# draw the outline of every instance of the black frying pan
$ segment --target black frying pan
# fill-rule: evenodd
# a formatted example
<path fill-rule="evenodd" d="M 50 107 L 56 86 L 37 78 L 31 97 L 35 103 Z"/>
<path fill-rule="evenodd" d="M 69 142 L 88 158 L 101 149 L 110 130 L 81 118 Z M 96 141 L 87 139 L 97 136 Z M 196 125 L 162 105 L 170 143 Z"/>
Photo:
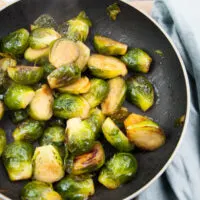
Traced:
<path fill-rule="evenodd" d="M 150 72 L 147 76 L 153 83 L 157 93 L 157 97 L 155 105 L 145 115 L 151 117 L 161 125 L 167 135 L 167 140 L 165 145 L 161 148 L 153 152 L 146 152 L 138 151 L 134 153 L 139 163 L 139 169 L 135 178 L 130 182 L 115 190 L 109 190 L 97 183 L 96 184 L 96 193 L 91 199 L 95 200 L 112 199 L 116 200 L 126 198 L 131 199 L 147 186 L 150 181 L 162 173 L 176 148 L 179 141 L 182 135 L 183 127 L 175 128 L 174 123 L 177 118 L 186 113 L 188 96 L 186 89 L 187 78 L 179 59 L 174 49 L 162 31 L 149 19 L 144 15 L 135 9 L 121 2 L 121 13 L 115 22 L 111 21 L 106 14 L 106 7 L 114 1 L 112 0 L 24 0 L 13 5 L 0 13 L 0 38 L 10 32 L 22 27 L 29 27 L 30 23 L 41 14 L 48 13 L 54 17 L 60 23 L 69 18 L 76 16 L 81 10 L 85 10 L 89 17 L 92 19 L 93 25 L 87 44 L 92 48 L 92 37 L 97 33 L 114 38 L 128 44 L 131 47 L 138 47 L 147 51 L 153 58 L 153 64 Z M 10 182 L 1 161 L 0 162 L 0 189 L 3 194 L 14 200 L 19 199 L 20 190 L 27 181 L 22 181 L 14 183 Z M 12 141 L 11 137 L 11 133 L 14 128 L 8 118 L 0 122 L 0 127 L 5 128 L 8 138 L 8 142 Z M 126 102 L 126 104 L 130 111 L 142 114 L 139 109 Z M 164 53 L 164 58 L 154 52 L 158 49 Z M 113 151 L 110 146 L 109 152 Z"/>

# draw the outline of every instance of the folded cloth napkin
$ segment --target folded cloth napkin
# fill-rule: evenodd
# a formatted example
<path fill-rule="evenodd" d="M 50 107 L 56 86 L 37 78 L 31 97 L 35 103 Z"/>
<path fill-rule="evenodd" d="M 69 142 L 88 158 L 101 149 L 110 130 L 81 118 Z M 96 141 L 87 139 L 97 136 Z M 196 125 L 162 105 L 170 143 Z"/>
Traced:
<path fill-rule="evenodd" d="M 200 4 L 200 0 L 155 0 L 152 15 L 155 20 L 162 26 L 174 42 L 180 53 L 186 66 L 190 81 L 191 95 L 191 104 L 189 120 L 185 136 L 179 149 L 174 159 L 163 175 L 157 180 L 137 198 L 140 200 L 200 200 L 200 121 L 199 117 L 200 95 L 200 23 L 199 25 L 200 17 L 200 11 L 199 13 Z"/>

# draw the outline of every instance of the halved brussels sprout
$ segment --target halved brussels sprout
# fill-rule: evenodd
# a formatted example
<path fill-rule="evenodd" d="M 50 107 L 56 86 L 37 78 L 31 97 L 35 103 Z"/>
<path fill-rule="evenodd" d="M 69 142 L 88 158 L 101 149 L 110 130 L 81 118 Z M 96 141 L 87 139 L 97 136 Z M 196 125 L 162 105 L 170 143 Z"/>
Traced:
<path fill-rule="evenodd" d="M 3 52 L 8 53 L 12 55 L 17 56 L 23 54 L 26 49 L 28 46 L 29 33 L 26 29 L 22 28 L 23 29 L 19 29 L 14 32 L 11 33 L 3 38 L 1 44 L 1 48 Z"/>
<path fill-rule="evenodd" d="M 109 89 L 109 90 L 108 94 L 106 98 L 102 103 L 101 105 L 102 111 L 105 115 L 111 115 L 118 111 L 123 103 L 124 102 L 127 88 L 126 84 L 123 78 L 119 77 L 117 77 L 108 81 Z"/>
<path fill-rule="evenodd" d="M 127 74 L 127 70 L 126 65 L 117 58 L 109 56 L 106 56 L 98 54 L 95 54 L 91 55 L 88 61 L 88 66 L 90 71 L 94 76 L 105 79 L 113 78 L 122 75 L 120 76 L 124 76 Z"/>
<path fill-rule="evenodd" d="M 50 63 L 46 63 L 42 66 L 44 70 L 44 77 L 47 78 L 47 76 L 53 72 L 56 68 L 51 64 Z"/>
<path fill-rule="evenodd" d="M 32 62 L 40 63 L 44 63 L 48 61 L 49 51 L 49 47 L 41 49 L 33 49 L 30 47 L 25 51 L 24 56 L 24 57 L 27 61 Z"/>
<path fill-rule="evenodd" d="M 108 85 L 109 84 L 105 81 L 101 79 L 94 78 L 90 80 L 90 88 L 88 92 L 82 95 L 84 99 L 86 99 L 90 106 L 93 108 L 97 106 L 105 99 L 107 95 L 109 90 Z"/>
<path fill-rule="evenodd" d="M 49 84 L 51 88 L 57 88 L 62 87 L 68 85 L 77 80 L 81 76 L 81 72 L 79 68 L 75 65 L 74 64 L 70 64 L 68 65 L 64 65 L 60 67 L 59 68 L 54 70 L 53 72 L 48 75 L 47 79 Z"/>
<path fill-rule="evenodd" d="M 1 121 L 4 115 L 5 109 L 3 101 L 0 100 L 0 119 Z"/>
<path fill-rule="evenodd" d="M 43 133 L 44 128 L 44 124 L 45 123 L 41 122 L 31 119 L 27 119 L 18 125 L 15 129 L 12 134 L 14 139 L 14 140 L 19 141 L 27 141 L 31 142 L 35 141 L 41 137 Z"/>
<path fill-rule="evenodd" d="M 27 85 L 38 83 L 42 78 L 43 77 L 43 73 L 44 71 L 42 67 L 38 67 L 34 66 L 35 67 L 29 66 L 18 66 L 16 67 L 8 67 L 7 69 L 8 75 L 11 79 L 17 83 Z"/>
<path fill-rule="evenodd" d="M 68 27 L 68 29 L 66 35 L 67 38 L 74 41 L 78 41 L 79 40 L 84 42 L 86 40 L 89 33 L 89 29 L 92 25 L 91 21 L 90 20 L 86 14 L 85 11 L 83 11 L 79 13 L 79 15 L 74 18 L 67 21 Z"/>
<path fill-rule="evenodd" d="M 79 94 L 87 93 L 89 91 L 91 84 L 88 78 L 89 77 L 83 76 L 85 77 L 80 78 L 76 81 L 69 85 L 59 88 L 58 87 L 59 92 L 64 93 Z"/>
<path fill-rule="evenodd" d="M 158 125 L 158 124 L 154 122 L 150 119 L 146 117 L 140 115 L 134 114 L 132 114 L 128 116 L 128 117 L 124 122 L 127 134 L 127 136 L 131 142 L 132 142 L 139 148 L 146 150 L 152 151 L 164 145 L 166 138 L 163 131 L 162 130 Z"/>
<path fill-rule="evenodd" d="M 43 86 L 35 92 L 35 95 L 32 100 L 29 107 L 29 114 L 31 117 L 32 118 L 36 120 L 44 121 L 48 120 L 52 117 L 53 113 L 53 103 L 54 99 L 52 93 L 52 92 L 49 87 L 45 84 Z"/>
<path fill-rule="evenodd" d="M 85 200 L 89 198 L 87 197 L 90 196 L 94 194 L 95 192 L 93 180 L 88 176 L 75 176 L 69 175 L 64 178 L 56 185 L 55 190 L 61 195 L 63 199 Z"/>
<path fill-rule="evenodd" d="M 139 75 L 134 75 L 136 76 L 131 77 L 126 81 L 127 85 L 127 98 L 130 102 L 138 107 L 144 111 L 147 111 L 154 103 L 154 90 L 153 86 L 148 80 L 148 79 L 143 76 Z"/>
<path fill-rule="evenodd" d="M 6 142 L 7 142 L 6 138 L 6 134 L 4 130 L 1 128 L 0 129 L 0 158 L 6 146 Z"/>
<path fill-rule="evenodd" d="M 11 181 L 15 181 L 27 179 L 31 178 L 32 174 L 32 161 L 33 151 L 33 147 L 31 144 L 24 142 L 20 141 L 16 141 L 7 145 L 2 155 L 3 161 L 5 167 L 9 177 Z"/>
<path fill-rule="evenodd" d="M 137 170 L 137 162 L 135 158 L 132 154 L 128 153 L 117 153 L 108 161 L 107 162 L 104 168 L 102 169 L 98 178 L 98 181 L 102 184 L 109 189 L 115 189 L 119 187 L 120 185 L 125 183 L 132 179 L 135 174 Z"/>
<path fill-rule="evenodd" d="M 70 157 L 72 158 L 68 159 L 67 172 L 74 175 L 79 175 L 81 174 L 93 172 L 101 168 L 103 165 L 105 161 L 105 155 L 104 150 L 100 142 L 96 142 L 90 151 L 84 154 L 77 156 L 72 156 Z"/>
<path fill-rule="evenodd" d="M 88 103 L 83 97 L 75 95 L 67 94 L 61 94 L 61 95 L 57 97 L 54 101 L 53 112 L 54 112 L 54 116 L 66 119 L 76 117 L 86 118 L 87 117 L 89 113 L 90 107 Z"/>
<path fill-rule="evenodd" d="M 13 67 L 17 65 L 17 61 L 11 58 L 4 58 L 0 59 L 0 69 L 4 70 L 2 71 L 7 71 L 8 66 L 9 67 Z"/>
<path fill-rule="evenodd" d="M 24 187 L 21 192 L 21 200 L 62 200 L 61 196 L 56 192 L 53 189 L 52 185 L 50 184 L 38 181 L 32 181 L 28 183 L 24 186 Z"/>
<path fill-rule="evenodd" d="M 29 44 L 32 49 L 42 49 L 47 47 L 54 41 L 61 37 L 60 34 L 53 29 L 51 28 L 37 28 L 32 31 L 29 38 Z"/>
<path fill-rule="evenodd" d="M 104 136 L 108 142 L 118 150 L 122 152 L 128 152 L 133 150 L 134 149 L 134 145 L 130 143 L 128 139 L 124 134 L 115 124 L 110 118 L 107 118 L 104 122 L 102 126 L 102 129 Z"/>
<path fill-rule="evenodd" d="M 138 72 L 147 73 L 149 71 L 151 62 L 152 62 L 152 58 L 145 52 L 143 50 L 136 48 L 132 48 L 134 49 L 130 49 L 124 56 L 123 55 L 121 59 L 128 67 L 128 68 L 133 70 L 134 71 Z"/>
<path fill-rule="evenodd" d="M 11 118 L 12 122 L 16 124 L 23 121 L 28 118 L 28 115 L 27 110 L 22 110 L 24 109 L 20 110 L 17 110 L 12 112 L 11 114 Z"/>
<path fill-rule="evenodd" d="M 85 71 L 86 67 L 87 67 L 87 63 L 89 59 L 90 55 L 90 50 L 83 42 L 79 41 L 76 42 L 76 43 L 79 49 L 79 56 L 77 60 L 76 59 L 75 64 L 82 70 L 80 71 Z"/>
<path fill-rule="evenodd" d="M 18 110 L 26 108 L 33 98 L 35 94 L 35 93 L 31 87 L 23 85 L 17 84 L 12 84 L 8 89 L 5 94 L 4 98 L 4 102 L 7 107 L 12 110 Z"/>
<path fill-rule="evenodd" d="M 79 48 L 77 44 L 76 43 L 65 38 L 61 38 L 61 39 L 56 40 L 52 46 L 50 50 L 49 56 L 49 60 L 51 64 L 57 68 L 58 68 L 63 65 L 67 65 L 73 63 L 78 59 L 79 55 Z"/>
<path fill-rule="evenodd" d="M 106 9 L 108 16 L 109 14 L 110 20 L 111 18 L 114 22 L 116 19 L 118 14 L 121 12 L 120 8 L 117 3 L 112 3 L 114 4 L 109 5 Z"/>
<path fill-rule="evenodd" d="M 52 183 L 60 180 L 64 175 L 64 171 L 63 162 L 61 157 L 58 151 L 55 146 L 49 145 L 44 145 L 46 146 L 37 147 L 35 150 L 33 158 L 33 177 L 34 179 L 48 183 Z"/>
<path fill-rule="evenodd" d="M 89 123 L 92 129 L 96 136 L 96 139 L 100 136 L 101 130 L 102 125 L 105 119 L 105 117 L 101 110 L 97 108 L 93 108 L 95 109 L 91 109 L 89 116 L 90 117 L 85 120 L 85 122 L 86 120 L 88 124 Z"/>
<path fill-rule="evenodd" d="M 96 138 L 96 134 L 95 133 L 92 129 L 91 125 L 85 120 L 82 121 L 80 118 L 72 118 L 67 121 L 66 136 L 66 141 L 68 148 L 71 153 L 75 155 L 79 155 L 89 151 L 91 150 L 94 144 Z"/>
<path fill-rule="evenodd" d="M 97 35 L 95 36 L 94 37 L 94 44 L 95 48 L 98 52 L 98 53 L 106 55 L 124 55 L 126 52 L 128 47 L 127 45 L 117 41 L 110 38 L 105 37 L 103 36 Z"/>

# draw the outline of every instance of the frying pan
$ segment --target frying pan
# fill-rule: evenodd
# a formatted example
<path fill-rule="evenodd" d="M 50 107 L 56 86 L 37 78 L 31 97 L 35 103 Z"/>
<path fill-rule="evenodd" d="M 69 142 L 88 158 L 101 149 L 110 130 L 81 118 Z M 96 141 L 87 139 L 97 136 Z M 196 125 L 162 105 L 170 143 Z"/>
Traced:
<path fill-rule="evenodd" d="M 46 13 L 52 15 L 58 23 L 62 22 L 77 15 L 80 11 L 85 10 L 88 15 L 92 20 L 93 24 L 87 43 L 93 52 L 92 41 L 93 36 L 98 33 L 115 39 L 125 43 L 132 47 L 138 47 L 143 49 L 149 53 L 153 59 L 153 63 L 150 71 L 147 76 L 154 85 L 156 92 L 156 102 L 152 109 L 144 113 L 159 123 L 164 130 L 167 136 L 166 144 L 158 150 L 152 152 L 136 151 L 134 153 L 138 161 L 139 166 L 138 171 L 134 179 L 128 183 L 115 190 L 109 190 L 102 186 L 95 179 L 96 190 L 95 195 L 91 198 L 92 200 L 113 199 L 117 200 L 126 198 L 131 199 L 137 195 L 147 187 L 151 183 L 162 174 L 171 160 L 183 135 L 188 119 L 189 97 L 189 89 L 187 75 L 183 63 L 174 46 L 164 32 L 149 18 L 137 10 L 120 1 L 121 12 L 114 22 L 109 19 L 106 13 L 106 7 L 114 2 L 112 0 L 38 0 L 23 0 L 11 6 L 0 13 L 0 38 L 10 32 L 22 27 L 29 28 L 30 23 L 40 15 Z M 13 183 L 9 181 L 8 177 L 1 161 L 0 162 L 0 191 L 8 197 L 14 200 L 20 199 L 20 190 L 27 181 L 22 181 Z M 6 130 L 9 143 L 12 139 L 11 134 L 14 127 L 7 116 L 3 121 L 0 122 L 0 126 Z M 175 128 L 174 124 L 175 120 L 185 113 L 187 115 L 184 127 Z M 140 110 L 125 101 L 125 106 L 132 112 L 143 114 Z M 111 147 L 104 143 L 105 148 L 109 157 L 114 151 Z M 163 56 L 156 54 L 154 50 L 162 50 Z"/>

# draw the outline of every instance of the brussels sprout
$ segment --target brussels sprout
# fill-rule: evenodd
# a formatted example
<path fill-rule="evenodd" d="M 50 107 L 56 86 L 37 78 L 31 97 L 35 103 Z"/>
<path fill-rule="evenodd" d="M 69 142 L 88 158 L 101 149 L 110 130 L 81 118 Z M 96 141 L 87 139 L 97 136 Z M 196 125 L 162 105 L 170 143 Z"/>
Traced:
<path fill-rule="evenodd" d="M 146 150 L 152 151 L 164 145 L 166 137 L 165 137 L 164 133 L 161 128 L 159 128 L 158 124 L 157 124 L 148 118 L 140 115 L 134 114 L 132 114 L 128 116 L 128 117 L 124 122 L 127 134 L 127 136 L 131 142 L 132 142 L 139 148 Z"/>
<path fill-rule="evenodd" d="M 61 195 L 63 199 L 76 200 L 84 200 L 88 199 L 88 196 L 90 196 L 94 194 L 95 193 L 94 184 L 92 178 L 91 178 L 87 176 L 75 176 L 69 175 L 64 178 L 56 185 L 55 190 Z"/>
<path fill-rule="evenodd" d="M 1 128 L 0 129 L 0 158 L 5 148 L 7 140 L 6 139 L 6 135 L 5 131 Z"/>
<path fill-rule="evenodd" d="M 16 60 L 15 60 L 11 58 L 4 58 L 0 59 L 0 69 L 4 70 L 2 71 L 7 71 L 8 66 L 9 67 L 13 67 L 17 65 L 17 64 Z"/>
<path fill-rule="evenodd" d="M 40 15 L 34 22 L 32 26 L 31 24 L 31 30 L 33 30 L 37 28 L 56 28 L 57 26 L 57 25 L 53 17 L 47 14 L 44 14 Z"/>
<path fill-rule="evenodd" d="M 22 28 L 23 29 L 15 30 L 17 31 L 11 33 L 3 38 L 1 44 L 1 48 L 3 52 L 8 53 L 12 55 L 17 56 L 23 54 L 26 49 L 28 46 L 29 33 L 26 29 Z"/>
<path fill-rule="evenodd" d="M 86 118 L 87 117 L 89 113 L 90 107 L 86 100 L 80 96 L 73 95 L 69 94 L 62 94 L 54 100 L 53 110 L 54 114 L 54 116 L 66 119 L 76 117 Z"/>
<path fill-rule="evenodd" d="M 137 162 L 135 158 L 132 154 L 128 153 L 117 153 L 108 161 L 107 162 L 104 168 L 102 169 L 98 178 L 98 181 L 102 184 L 109 189 L 115 189 L 119 187 L 120 185 L 125 183 L 132 179 L 135 174 L 137 170 Z"/>
<path fill-rule="evenodd" d="M 16 67 L 8 67 L 7 71 L 10 78 L 17 83 L 27 85 L 38 83 L 42 78 L 43 76 L 43 69 L 42 67 L 38 67 L 34 66 L 35 67 L 29 66 L 18 66 Z"/>
<path fill-rule="evenodd" d="M 146 111 L 154 104 L 154 90 L 153 86 L 148 80 L 148 79 L 143 76 L 138 75 L 134 75 L 136 76 L 131 77 L 126 81 L 127 85 L 127 99 L 133 104 L 140 108 L 141 110 Z"/>
<path fill-rule="evenodd" d="M 127 74 L 127 69 L 125 64 L 118 59 L 114 57 L 101 55 L 99 54 L 94 54 L 92 55 L 91 55 L 88 61 L 88 66 L 90 71 L 94 76 L 105 79 L 113 78 L 121 75 L 124 76 Z"/>
<path fill-rule="evenodd" d="M 53 103 L 54 99 L 52 93 L 52 92 L 49 87 L 45 84 L 43 86 L 35 92 L 35 95 L 32 100 L 29 107 L 29 114 L 31 117 L 32 118 L 36 120 L 44 121 L 48 120 L 52 117 L 53 113 Z"/>
<path fill-rule="evenodd" d="M 57 88 L 62 87 L 68 85 L 73 82 L 77 80 L 81 76 L 81 72 L 79 68 L 75 65 L 74 64 L 70 64 L 68 65 L 64 65 L 60 67 L 59 68 L 54 70 L 53 72 L 48 75 L 47 79 L 49 84 L 51 88 Z"/>
<path fill-rule="evenodd" d="M 124 56 L 122 56 L 121 60 L 132 70 L 138 72 L 147 73 L 149 71 L 151 62 L 152 62 L 152 58 L 145 52 L 143 50 L 136 48 L 132 48 L 134 49 L 130 49 Z"/>
<path fill-rule="evenodd" d="M 44 73 L 44 77 L 47 78 L 47 76 L 53 72 L 56 68 L 51 64 L 50 63 L 46 63 L 43 65 Z"/>
<path fill-rule="evenodd" d="M 109 90 L 108 83 L 105 81 L 101 79 L 94 78 L 90 80 L 91 85 L 90 88 L 88 92 L 82 95 L 87 101 L 92 108 L 96 107 L 97 106 L 105 99 L 107 95 Z"/>
<path fill-rule="evenodd" d="M 103 36 L 97 35 L 95 36 L 94 37 L 94 43 L 95 49 L 99 52 L 97 53 L 108 55 L 124 55 L 126 52 L 128 47 L 127 45 L 114 40 Z"/>
<path fill-rule="evenodd" d="M 59 92 L 64 93 L 79 94 L 87 93 L 89 90 L 91 85 L 89 80 L 88 77 L 85 76 L 85 77 L 80 78 L 76 81 L 69 85 L 59 88 L 58 87 Z"/>
<path fill-rule="evenodd" d="M 12 110 L 18 110 L 26 108 L 33 98 L 35 94 L 35 93 L 31 87 L 23 85 L 17 84 L 12 84 L 8 89 L 5 94 L 4 98 L 4 102 L 7 107 Z"/>
<path fill-rule="evenodd" d="M 38 140 L 36 139 L 40 138 L 43 133 L 44 125 L 44 124 L 45 123 L 41 122 L 31 119 L 27 119 L 18 125 L 15 129 L 12 134 L 14 139 L 14 140 L 19 141 L 19 140 L 28 141 L 32 142 Z"/>
<path fill-rule="evenodd" d="M 101 110 L 97 108 L 95 108 L 91 110 L 89 115 L 89 119 L 88 117 L 85 121 L 90 124 L 91 128 L 95 134 L 96 135 L 96 139 L 100 136 L 101 128 L 103 123 L 105 119 L 105 117 Z"/>
<path fill-rule="evenodd" d="M 67 65 L 70 64 L 74 62 L 78 59 L 79 55 L 79 48 L 77 44 L 76 43 L 65 38 L 61 38 L 61 39 L 56 40 L 50 49 L 49 58 L 50 63 L 57 68 L 58 68 L 63 65 Z"/>
<path fill-rule="evenodd" d="M 90 55 L 90 50 L 83 42 L 79 41 L 76 42 L 78 43 L 76 43 L 79 49 L 79 56 L 77 60 L 76 59 L 75 64 L 82 70 L 80 71 L 85 71 L 87 66 L 87 63 L 89 59 Z"/>
<path fill-rule="evenodd" d="M 48 125 L 51 126 L 60 126 L 65 128 L 66 124 L 66 120 L 59 118 L 57 118 L 53 117 L 52 119 L 48 121 Z"/>
<path fill-rule="evenodd" d="M 3 101 L 0 100 L 0 119 L 1 121 L 4 115 L 5 109 Z"/>
<path fill-rule="evenodd" d="M 68 161 L 67 169 L 68 173 L 75 175 L 79 175 L 81 174 L 93 172 L 101 168 L 103 165 L 105 161 L 105 155 L 104 150 L 100 142 L 96 142 L 90 151 L 84 154 L 77 156 L 71 156 L 71 157 Z"/>
<path fill-rule="evenodd" d="M 61 196 L 56 192 L 53 189 L 51 184 L 46 183 L 38 181 L 32 181 L 28 183 L 24 186 L 24 187 L 21 192 L 21 200 L 62 200 Z"/>
<path fill-rule="evenodd" d="M 15 110 L 17 111 L 13 111 L 11 115 L 11 118 L 12 122 L 16 124 L 23 121 L 28 118 L 28 115 L 27 110 Z"/>
<path fill-rule="evenodd" d="M 96 138 L 96 134 L 95 133 L 92 129 L 90 124 L 85 120 L 81 121 L 81 119 L 79 118 L 72 118 L 67 121 L 66 136 L 66 141 L 68 148 L 71 153 L 75 155 L 79 155 L 87 152 L 91 150 L 94 144 Z"/>
<path fill-rule="evenodd" d="M 110 115 L 114 114 L 117 110 L 119 110 L 125 99 L 125 96 L 127 87 L 125 81 L 121 77 L 117 77 L 108 81 L 109 87 L 109 92 L 106 98 L 101 105 L 102 111 L 105 115 Z"/>
<path fill-rule="evenodd" d="M 107 13 L 109 16 L 111 20 L 115 21 L 117 17 L 117 15 L 121 12 L 120 8 L 117 3 L 114 3 L 110 5 L 106 8 Z"/>
<path fill-rule="evenodd" d="M 44 63 L 48 61 L 49 51 L 49 47 L 41 49 L 33 49 L 30 47 L 25 51 L 24 56 L 24 57 L 27 61 L 32 62 L 40 63 Z"/>
<path fill-rule="evenodd" d="M 84 42 L 86 40 L 89 33 L 89 29 L 92 25 L 91 21 L 90 20 L 84 11 L 81 11 L 78 16 L 68 21 L 67 20 L 68 28 L 66 35 L 67 38 L 74 41 L 82 41 Z"/>
<path fill-rule="evenodd" d="M 104 122 L 102 126 L 102 130 L 105 137 L 108 142 L 118 150 L 122 152 L 128 152 L 134 149 L 134 145 L 130 143 L 128 139 L 124 134 L 115 124 L 110 118 L 107 118 Z"/>
<path fill-rule="evenodd" d="M 54 41 L 61 37 L 60 34 L 53 29 L 51 28 L 36 28 L 38 29 L 34 29 L 31 33 L 29 39 L 29 44 L 31 48 L 36 49 L 42 49 L 47 47 Z"/>
<path fill-rule="evenodd" d="M 49 145 L 44 145 L 46 146 L 37 147 L 35 150 L 33 158 L 33 178 L 37 180 L 49 183 L 52 183 L 60 180 L 64 175 L 64 171 L 63 162 L 58 151 L 55 146 Z"/>
<path fill-rule="evenodd" d="M 24 142 L 20 141 L 16 141 L 7 145 L 2 155 L 4 165 L 7 171 L 9 177 L 11 181 L 15 181 L 27 179 L 31 178 L 32 174 L 32 162 L 33 148 L 31 144 Z"/>

